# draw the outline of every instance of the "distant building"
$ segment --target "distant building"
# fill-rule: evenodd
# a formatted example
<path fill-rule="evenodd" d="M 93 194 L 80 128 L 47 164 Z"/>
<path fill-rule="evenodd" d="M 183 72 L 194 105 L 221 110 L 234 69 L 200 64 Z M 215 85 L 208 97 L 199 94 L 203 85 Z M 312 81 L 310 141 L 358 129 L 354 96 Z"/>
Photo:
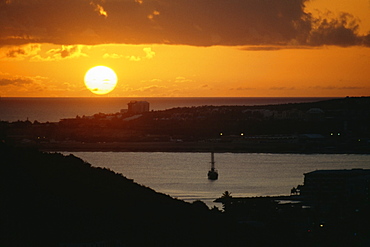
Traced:
<path fill-rule="evenodd" d="M 310 108 L 306 113 L 306 120 L 311 121 L 321 121 L 323 120 L 325 116 L 325 112 L 322 109 L 318 108 Z"/>
<path fill-rule="evenodd" d="M 370 169 L 353 169 L 351 170 L 318 170 L 304 174 L 304 184 L 301 189 L 300 194 L 308 201 L 314 204 L 331 203 L 336 203 L 340 202 L 342 203 L 358 201 L 369 201 Z"/>
<path fill-rule="evenodd" d="M 128 113 L 139 113 L 148 112 L 149 110 L 149 102 L 145 101 L 130 101 L 128 104 Z"/>

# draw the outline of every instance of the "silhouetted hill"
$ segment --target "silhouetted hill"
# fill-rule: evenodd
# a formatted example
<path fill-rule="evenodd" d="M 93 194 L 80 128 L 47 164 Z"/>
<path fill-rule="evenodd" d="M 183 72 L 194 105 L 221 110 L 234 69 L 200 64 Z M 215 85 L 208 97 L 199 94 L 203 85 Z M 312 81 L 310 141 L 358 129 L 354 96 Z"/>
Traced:
<path fill-rule="evenodd" d="M 87 117 L 78 117 L 71 119 L 64 119 L 57 123 L 44 123 L 24 121 L 10 122 L 0 122 L 0 140 L 19 146 L 28 146 L 37 147 L 43 150 L 49 150 L 132 151 L 186 151 L 191 152 L 215 150 L 221 152 L 264 152 L 305 153 L 369 153 L 370 141 L 370 97 L 348 97 L 346 98 L 307 103 L 301 103 L 274 105 L 242 106 L 207 106 L 174 108 L 166 110 L 145 112 L 138 114 L 133 113 L 99 114 Z"/>
<path fill-rule="evenodd" d="M 156 192 L 149 188 L 137 184 L 121 175 L 108 170 L 94 167 L 73 155 L 65 156 L 56 153 L 50 154 L 27 149 L 16 149 L 0 144 L 1 170 L 1 221 L 0 246 L 57 246 L 64 243 L 93 243 L 101 241 L 119 241 L 124 246 L 203 246 L 208 243 L 221 244 L 220 239 L 216 241 L 208 238 L 212 233 L 219 234 L 219 230 L 214 223 L 217 218 L 203 203 L 196 203 L 190 204 Z"/>
<path fill-rule="evenodd" d="M 313 102 L 295 103 L 280 104 L 270 105 L 265 105 L 249 106 L 252 108 L 267 108 L 271 110 L 288 110 L 293 108 L 305 111 L 311 108 L 320 108 L 326 111 L 331 110 L 340 110 L 344 109 L 355 110 L 364 110 L 368 111 L 370 106 L 370 97 L 364 97 L 349 97 L 333 99 L 318 101 Z"/>
<path fill-rule="evenodd" d="M 149 188 L 139 185 L 119 174 L 106 169 L 96 168 L 72 155 L 66 156 L 56 153 L 44 153 L 31 149 L 13 148 L 0 143 L 0 247 L 29 247 L 124 247 L 152 246 L 191 247 L 196 246 L 228 247 L 251 246 L 255 247 L 296 246 L 310 247 L 323 246 L 368 246 L 368 225 L 358 229 L 358 236 L 347 230 L 346 221 L 338 214 L 331 215 L 333 222 L 341 222 L 341 225 L 333 227 L 328 222 L 328 228 L 307 232 L 306 225 L 309 216 L 315 221 L 315 214 L 303 208 L 299 209 L 290 204 L 282 204 L 278 210 L 268 197 L 262 204 L 243 204 L 244 211 L 226 211 L 222 213 L 217 210 L 209 210 L 203 202 L 197 201 L 190 204 L 156 192 Z M 368 205 L 363 213 L 366 217 L 363 222 L 368 219 Z M 348 220 L 350 224 L 363 221 L 356 220 Z M 239 217 L 235 212 L 241 212 L 243 217 Z M 348 229 L 356 229 L 355 225 Z M 235 209 L 240 210 L 237 204 Z M 336 229 L 340 229 L 339 235 Z M 244 216 L 250 214 L 249 218 Z"/>

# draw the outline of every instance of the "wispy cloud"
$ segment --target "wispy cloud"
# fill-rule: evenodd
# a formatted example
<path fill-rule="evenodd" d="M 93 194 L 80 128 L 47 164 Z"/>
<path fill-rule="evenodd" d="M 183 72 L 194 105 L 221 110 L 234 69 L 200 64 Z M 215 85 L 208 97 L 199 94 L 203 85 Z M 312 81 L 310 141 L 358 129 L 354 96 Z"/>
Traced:
<path fill-rule="evenodd" d="M 0 47 L 0 60 L 24 60 L 26 59 L 33 62 L 42 61 L 54 61 L 64 59 L 76 58 L 81 57 L 87 57 L 88 55 L 82 51 L 85 46 L 83 45 L 69 45 L 67 46 L 63 45 L 58 48 L 54 48 L 49 50 L 45 52 L 42 52 L 42 44 L 26 44 L 28 45 L 14 46 L 8 46 Z"/>
<path fill-rule="evenodd" d="M 148 59 L 152 59 L 155 55 L 155 52 L 153 51 L 152 50 L 150 47 L 146 47 L 148 48 L 143 48 L 143 50 L 146 54 L 146 56 L 144 56 Z"/>
<path fill-rule="evenodd" d="M 48 78 L 40 76 L 19 76 L 21 75 L 10 76 L 6 74 L 0 74 L 0 86 L 7 86 L 11 85 L 16 86 L 22 86 L 34 84 L 37 84 L 45 82 Z"/>
<path fill-rule="evenodd" d="M 240 50 L 251 51 L 274 51 L 282 49 L 286 49 L 286 46 L 245 46 L 241 48 L 239 48 Z"/>
<path fill-rule="evenodd" d="M 181 76 L 179 76 L 175 78 L 174 82 L 177 83 L 189 83 L 194 81 L 192 79 L 188 79 L 188 78 Z"/>
<path fill-rule="evenodd" d="M 0 86 L 15 85 L 21 85 L 34 83 L 32 82 L 34 81 L 29 78 L 10 78 L 12 79 L 6 78 L 0 78 Z"/>
<path fill-rule="evenodd" d="M 285 49 L 283 50 L 290 49 L 316 49 L 312 46 L 304 45 L 298 45 L 291 44 L 289 45 L 285 45 L 267 46 L 262 46 L 258 45 L 252 46 L 245 46 L 239 47 L 239 50 L 250 51 L 275 51 Z"/>
<path fill-rule="evenodd" d="M 131 61 L 137 62 L 142 60 L 141 57 L 130 55 L 132 56 L 126 56 L 126 60 L 127 58 L 130 62 Z"/>
<path fill-rule="evenodd" d="M 313 89 L 324 90 L 360 90 L 365 89 L 365 87 L 351 86 L 328 86 L 322 87 L 324 86 L 316 86 L 312 87 L 309 87 Z"/>
<path fill-rule="evenodd" d="M 28 45 L 14 46 L 10 46 L 0 47 L 0 59 L 5 60 L 23 60 L 29 57 L 36 56 L 41 49 L 41 45 L 39 44 L 26 44 Z"/>
<path fill-rule="evenodd" d="M 257 88 L 249 87 L 238 87 L 236 88 L 230 88 L 230 90 L 245 91 L 254 90 Z"/>
<path fill-rule="evenodd" d="M 125 56 L 121 55 L 115 53 L 109 54 L 110 53 L 105 53 L 103 56 L 103 58 L 105 58 L 118 59 L 123 57 Z"/>
<path fill-rule="evenodd" d="M 83 46 L 79 45 L 75 45 L 65 46 L 63 45 L 61 48 L 57 49 L 52 49 L 47 52 L 49 54 L 54 57 L 66 58 L 81 57 L 81 56 L 86 57 L 87 55 L 81 51 Z"/>
<path fill-rule="evenodd" d="M 160 12 L 156 10 L 153 10 L 152 13 L 151 13 L 146 17 L 150 20 L 153 21 L 155 17 L 160 15 Z"/>
<path fill-rule="evenodd" d="M 141 96 L 148 95 L 148 93 L 153 96 L 159 96 L 157 97 L 163 96 L 167 96 L 168 90 L 168 88 L 167 87 L 154 84 L 152 85 L 150 85 L 137 88 L 127 87 L 122 89 L 125 93 L 126 94 L 132 96 Z"/>
<path fill-rule="evenodd" d="M 84 46 L 82 45 L 71 45 L 67 46 L 63 45 L 59 48 L 51 49 L 47 51 L 45 56 L 42 56 L 39 54 L 31 58 L 30 61 L 54 61 L 64 59 L 69 59 L 83 57 L 88 57 L 88 55 L 82 51 Z"/>
<path fill-rule="evenodd" d="M 100 15 L 106 17 L 108 17 L 108 14 L 101 5 L 93 2 L 89 2 L 91 3 L 89 4 L 93 6 L 95 11 Z"/>
<path fill-rule="evenodd" d="M 295 87 L 271 87 L 268 89 L 273 90 L 295 90 Z"/>
<path fill-rule="evenodd" d="M 156 53 L 153 51 L 151 47 L 147 47 L 143 48 L 144 55 L 126 55 L 114 53 L 105 53 L 103 56 L 103 58 L 115 59 L 124 58 L 128 59 L 128 60 L 136 62 L 141 61 L 144 59 L 153 59 Z"/>

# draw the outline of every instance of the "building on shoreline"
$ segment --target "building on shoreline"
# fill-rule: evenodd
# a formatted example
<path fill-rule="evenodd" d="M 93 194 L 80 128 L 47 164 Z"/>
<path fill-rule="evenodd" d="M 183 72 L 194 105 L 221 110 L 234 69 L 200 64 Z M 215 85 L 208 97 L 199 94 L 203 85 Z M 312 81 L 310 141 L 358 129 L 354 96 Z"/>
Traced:
<path fill-rule="evenodd" d="M 349 170 L 343 169 L 345 170 L 318 170 L 310 172 L 304 174 L 304 184 L 300 190 L 300 194 L 304 199 L 306 201 L 314 205 L 342 203 L 351 203 L 359 201 L 369 201 L 370 173 L 370 169 L 353 169 Z"/>
<path fill-rule="evenodd" d="M 148 112 L 149 110 L 149 106 L 150 106 L 149 102 L 145 101 L 130 101 L 128 104 L 128 113 L 136 113 L 134 114 Z"/>

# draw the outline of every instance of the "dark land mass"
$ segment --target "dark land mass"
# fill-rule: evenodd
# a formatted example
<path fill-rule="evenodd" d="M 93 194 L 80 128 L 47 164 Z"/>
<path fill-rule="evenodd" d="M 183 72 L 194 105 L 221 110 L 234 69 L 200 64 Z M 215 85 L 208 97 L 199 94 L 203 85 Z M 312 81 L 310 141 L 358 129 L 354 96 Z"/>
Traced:
<path fill-rule="evenodd" d="M 211 211 L 201 202 L 190 204 L 156 192 L 149 188 L 142 186 L 123 176 L 106 169 L 96 168 L 72 155 L 66 156 L 56 153 L 42 153 L 34 150 L 13 148 L 1 145 L 0 149 L 1 161 L 1 217 L 0 246 L 68 246 L 74 244 L 91 243 L 87 246 L 115 246 L 207 246 L 211 244 L 218 246 L 225 245 L 225 240 L 216 236 L 221 236 L 227 222 Z M 92 245 L 92 243 L 105 243 L 105 245 Z"/>
<path fill-rule="evenodd" d="M 175 108 L 159 111 L 137 112 L 122 112 L 114 114 L 108 114 L 98 113 L 93 116 L 77 116 L 71 119 L 63 119 L 56 123 L 43 123 L 26 121 L 8 122 L 0 122 L 0 139 L 7 143 L 19 146 L 30 146 L 49 151 L 156 151 L 179 152 L 207 152 L 212 151 L 223 152 L 322 153 L 355 153 L 370 154 L 370 97 L 348 97 L 317 102 L 258 106 L 208 106 Z"/>
<path fill-rule="evenodd" d="M 233 199 L 227 192 L 220 200 L 225 207 L 222 212 L 215 208 L 210 209 L 202 202 L 187 203 L 156 192 L 110 170 L 95 167 L 72 155 L 66 156 L 56 153 L 45 153 L 28 148 L 16 148 L 0 143 L 0 155 L 1 159 L 0 170 L 0 246 L 6 247 L 21 246 L 41 247 L 46 246 L 71 247 L 115 246 L 113 247 L 150 246 L 270 246 L 368 246 L 370 240 L 369 215 L 369 205 L 368 200 L 361 202 L 360 207 L 349 207 L 344 210 L 317 213 L 290 204 L 278 205 L 273 198 L 252 198 L 247 200 Z M 317 220 L 325 218 L 325 223 Z"/>

